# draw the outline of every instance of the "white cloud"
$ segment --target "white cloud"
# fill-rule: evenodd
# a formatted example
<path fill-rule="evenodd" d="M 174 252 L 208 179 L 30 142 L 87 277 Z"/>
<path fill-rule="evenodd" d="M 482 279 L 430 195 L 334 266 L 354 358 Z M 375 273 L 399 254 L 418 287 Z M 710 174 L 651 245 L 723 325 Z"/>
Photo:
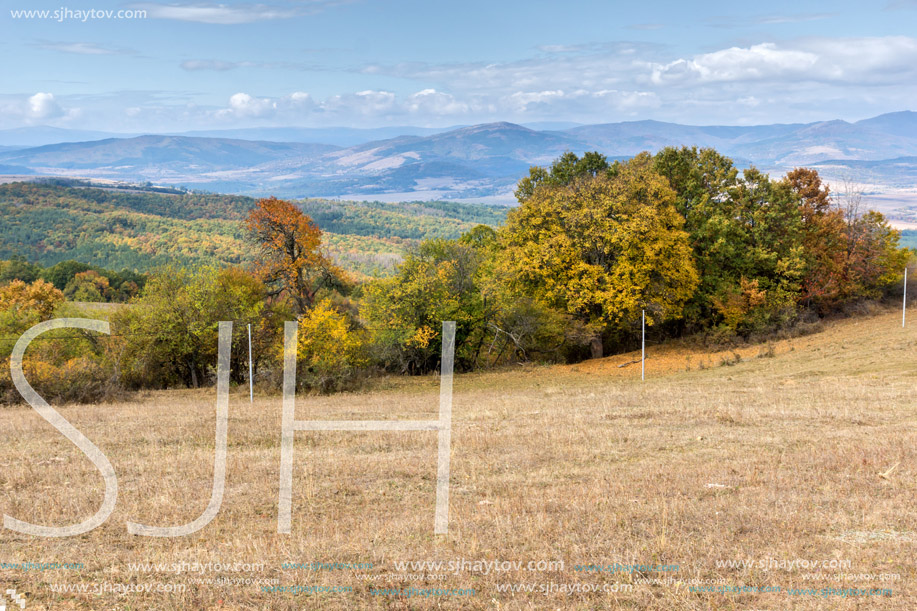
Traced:
<path fill-rule="evenodd" d="M 254 97 L 247 93 L 241 92 L 230 96 L 228 107 L 217 110 L 213 115 L 220 119 L 295 119 L 304 112 L 312 110 L 316 105 L 311 96 L 304 92 L 294 92 L 290 95 L 277 98 L 262 98 Z"/>
<path fill-rule="evenodd" d="M 30 97 L 28 100 L 26 115 L 29 119 L 38 120 L 42 120 L 56 118 L 63 116 L 65 112 L 57 102 L 52 93 L 39 92 Z"/>
<path fill-rule="evenodd" d="M 844 39 L 818 38 L 804 39 L 791 44 L 762 43 L 745 48 L 734 47 L 696 56 L 689 59 L 682 58 L 666 63 L 648 63 L 648 81 L 655 85 L 702 85 L 712 83 L 755 81 L 783 81 L 793 85 L 802 82 L 830 82 L 859 85 L 865 82 L 899 84 L 904 74 L 917 72 L 917 39 L 903 36 Z"/>
<path fill-rule="evenodd" d="M 435 90 L 437 89 L 428 88 L 410 95 L 404 104 L 406 111 L 416 114 L 422 114 L 428 116 L 441 116 L 463 114 L 469 111 L 469 105 L 465 103 L 457 101 L 452 95 Z"/>
<path fill-rule="evenodd" d="M 364 90 L 355 93 L 331 96 L 320 105 L 321 110 L 328 114 L 343 116 L 382 117 L 393 114 L 400 114 L 399 109 L 396 105 L 396 97 L 394 93 L 386 91 Z"/>
<path fill-rule="evenodd" d="M 839 13 L 820 12 L 822 13 L 795 13 L 752 15 L 744 16 L 740 15 L 714 16 L 705 20 L 710 26 L 721 28 L 732 29 L 746 27 L 800 23 L 821 20 L 836 17 Z"/>
<path fill-rule="evenodd" d="M 299 106 L 313 106 L 314 104 L 312 98 L 309 93 L 303 92 L 293 92 L 289 97 L 290 102 L 294 105 Z"/>
<path fill-rule="evenodd" d="M 868 83 L 902 84 L 917 73 L 917 38 L 902 36 L 834 39 L 824 38 L 815 39 L 802 43 L 808 48 L 820 56 L 814 80 L 831 80 L 856 84 Z"/>
<path fill-rule="evenodd" d="M 461 98 L 482 95 L 494 100 L 517 92 L 570 91 L 585 89 L 592 91 L 619 88 L 622 83 L 632 80 L 646 68 L 635 60 L 638 55 L 654 57 L 661 52 L 661 46 L 633 43 L 589 44 L 577 45 L 541 45 L 537 50 L 544 55 L 519 61 L 490 63 L 480 62 L 432 64 L 419 62 L 390 65 L 368 65 L 361 69 L 363 73 L 413 80 L 441 91 L 447 91 Z"/>
<path fill-rule="evenodd" d="M 139 9 L 146 10 L 148 18 L 163 19 L 224 25 L 234 25 L 269 20 L 289 18 L 295 15 L 295 11 L 279 9 L 263 5 L 248 5 L 238 6 L 195 4 L 168 4 L 141 3 L 133 6 Z"/>
<path fill-rule="evenodd" d="M 228 112 L 239 117 L 264 117 L 273 114 L 277 108 L 277 103 L 266 98 L 255 98 L 246 93 L 236 93 L 230 97 Z"/>
<path fill-rule="evenodd" d="M 267 69 L 305 70 L 309 69 L 316 70 L 321 68 L 319 67 L 303 63 L 287 62 L 267 62 L 245 61 L 229 61 L 210 59 L 193 59 L 181 61 L 180 67 L 187 71 L 216 71 L 220 72 L 244 68 Z"/>
<path fill-rule="evenodd" d="M 788 76 L 805 75 L 811 71 L 820 58 L 812 52 L 789 49 L 781 49 L 772 43 L 763 43 L 746 48 L 735 47 L 697 56 L 690 60 L 678 59 L 667 64 L 651 64 L 651 82 L 655 84 L 677 83 L 686 81 L 703 82 L 757 80 Z"/>
<path fill-rule="evenodd" d="M 563 90 L 548 90 L 550 91 L 527 92 L 515 92 L 508 97 L 508 102 L 518 110 L 524 112 L 532 105 L 544 104 L 564 98 L 565 95 Z"/>

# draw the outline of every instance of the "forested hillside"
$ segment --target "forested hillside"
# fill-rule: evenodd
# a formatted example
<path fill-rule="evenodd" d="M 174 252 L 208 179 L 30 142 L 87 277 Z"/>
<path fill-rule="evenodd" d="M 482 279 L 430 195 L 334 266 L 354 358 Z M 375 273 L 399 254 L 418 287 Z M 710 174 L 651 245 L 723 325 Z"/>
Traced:
<path fill-rule="evenodd" d="M 251 251 L 245 245 L 239 222 L 255 204 L 255 199 L 240 196 L 187 193 L 170 194 L 90 188 L 64 181 L 12 183 L 0 186 L 0 213 L 5 221 L 0 228 L 0 260 L 17 256 L 45 266 L 72 259 L 111 269 L 145 271 L 170 263 L 194 266 L 202 264 L 221 266 L 246 263 Z M 456 238 L 476 224 L 498 225 L 506 217 L 503 209 L 449 202 L 395 203 L 306 200 L 300 204 L 325 233 L 323 240 L 330 255 L 344 268 L 359 275 L 387 274 L 407 250 L 426 238 Z"/>

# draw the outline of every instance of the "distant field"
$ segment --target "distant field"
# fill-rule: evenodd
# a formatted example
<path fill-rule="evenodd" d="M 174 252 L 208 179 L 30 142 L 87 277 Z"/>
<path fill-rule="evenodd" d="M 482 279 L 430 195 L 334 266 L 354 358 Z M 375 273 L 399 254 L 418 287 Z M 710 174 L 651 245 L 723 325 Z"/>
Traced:
<path fill-rule="evenodd" d="M 0 259 L 19 256 L 47 266 L 71 258 L 109 269 L 146 271 L 166 263 L 219 266 L 245 264 L 251 256 L 240 223 L 256 200 L 240 196 L 197 194 L 171 194 L 82 188 L 40 183 L 15 183 L 0 185 Z M 389 274 L 407 250 L 428 238 L 456 238 L 477 224 L 499 225 L 505 217 L 505 209 L 480 205 L 445 202 L 414 202 L 391 204 L 376 202 L 342 202 L 312 199 L 299 202 L 325 233 L 326 250 L 346 269 L 358 276 Z"/>
<path fill-rule="evenodd" d="M 455 377 L 450 524 L 447 536 L 433 536 L 436 435 L 430 432 L 296 433 L 292 536 L 276 534 L 281 397 L 258 397 L 252 406 L 243 388 L 233 392 L 230 407 L 227 490 L 219 516 L 200 533 L 186 538 L 148 539 L 127 535 L 125 520 L 167 526 L 194 520 L 207 504 L 212 479 L 214 391 L 149 392 L 118 404 L 65 407 L 60 411 L 108 455 L 120 480 L 118 507 L 105 525 L 79 538 L 37 539 L 4 531 L 3 562 L 78 562 L 83 569 L 38 571 L 0 570 L 0 582 L 28 594 L 28 609 L 655 609 L 917 609 L 914 556 L 917 551 L 917 414 L 914 410 L 917 352 L 917 309 L 910 327 L 902 329 L 898 310 L 830 323 L 819 334 L 717 353 L 675 344 L 650 349 L 645 383 L 632 353 L 572 366 L 535 366 Z M 91 464 L 32 410 L 17 407 L 0 411 L 0 512 L 45 524 L 71 523 L 93 514 L 101 500 L 101 480 Z M 435 377 L 383 379 L 364 393 L 298 398 L 296 419 L 420 419 L 436 417 L 439 386 Z M 523 567 L 498 570 L 403 567 L 400 561 L 521 561 Z M 127 563 L 182 563 L 264 564 L 202 573 L 132 567 Z M 370 588 L 409 587 L 474 590 L 474 594 L 406 598 Z M 187 588 L 181 593 L 91 594 L 96 584 Z M 247 580 L 277 580 L 275 585 L 350 588 L 345 592 L 271 593 Z M 351 564 L 339 569 L 283 569 L 282 564 L 315 562 Z M 576 566 L 644 565 L 643 570 L 583 571 Z M 86 584 L 87 593 L 53 593 L 67 585 Z M 882 595 L 853 594 L 850 589 L 891 591 Z"/>

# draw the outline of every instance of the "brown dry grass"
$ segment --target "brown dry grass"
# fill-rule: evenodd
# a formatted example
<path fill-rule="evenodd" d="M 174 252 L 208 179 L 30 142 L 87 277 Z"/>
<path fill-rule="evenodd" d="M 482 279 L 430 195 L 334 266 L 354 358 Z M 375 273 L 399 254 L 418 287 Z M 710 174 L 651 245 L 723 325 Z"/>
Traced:
<path fill-rule="evenodd" d="M 118 404 L 64 407 L 60 411 L 106 453 L 119 475 L 118 507 L 105 525 L 81 537 L 43 540 L 3 530 L 0 562 L 82 562 L 83 571 L 0 571 L 0 586 L 28 593 L 28 609 L 661 609 L 917 609 L 914 557 L 917 546 L 917 413 L 913 410 L 917 365 L 917 326 L 901 330 L 899 314 L 891 313 L 832 323 L 821 333 L 776 344 L 771 358 L 753 358 L 767 346 L 749 347 L 732 366 L 719 365 L 727 354 L 691 354 L 683 347 L 652 348 L 645 384 L 639 381 L 639 365 L 618 368 L 628 355 L 571 367 L 533 367 L 456 377 L 452 453 L 452 495 L 449 536 L 433 536 L 436 435 L 430 432 L 296 433 L 293 534 L 276 534 L 280 428 L 280 397 L 261 397 L 251 407 L 244 392 L 233 393 L 230 407 L 228 484 L 221 512 L 205 530 L 185 538 L 155 539 L 127 535 L 125 521 L 171 526 L 195 519 L 209 500 L 213 455 L 214 392 L 157 392 Z M 101 499 L 102 480 L 85 457 L 31 410 L 19 407 L 0 411 L 0 512 L 34 522 L 59 526 L 92 515 Z M 436 418 L 437 379 L 385 379 L 372 392 L 298 398 L 297 419 Z M 475 596 L 423 598 L 373 596 L 363 574 L 377 575 L 374 587 L 386 587 L 396 560 L 563 560 L 564 570 L 477 574 L 470 571 L 409 583 L 417 587 L 475 588 Z M 899 581 L 802 580 L 805 570 L 717 568 L 717 560 L 849 560 L 850 568 L 827 571 L 857 574 L 898 573 Z M 829 597 L 775 594 L 689 592 L 691 579 L 714 579 L 731 586 L 891 588 L 892 597 Z M 130 572 L 127 562 L 264 562 L 264 572 L 191 574 Z M 184 594 L 55 594 L 49 584 L 152 583 L 187 584 Z M 193 578 L 278 578 L 281 585 L 352 586 L 352 593 L 263 593 L 258 585 L 201 585 Z M 566 594 L 500 593 L 498 584 L 633 584 L 631 591 Z M 638 575 L 577 573 L 576 563 L 679 564 L 678 573 Z M 372 571 L 281 570 L 282 562 L 373 562 Z M 670 576 L 678 583 L 641 584 L 634 579 Z"/>

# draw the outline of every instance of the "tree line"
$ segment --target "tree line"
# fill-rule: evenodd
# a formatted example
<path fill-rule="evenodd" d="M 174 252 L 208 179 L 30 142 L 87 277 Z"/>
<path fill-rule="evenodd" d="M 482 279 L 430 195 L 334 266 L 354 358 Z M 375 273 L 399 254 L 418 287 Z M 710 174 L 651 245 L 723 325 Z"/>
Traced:
<path fill-rule="evenodd" d="M 855 192 L 831 193 L 814 169 L 797 168 L 776 180 L 752 167 L 743 171 L 715 150 L 682 147 L 613 162 L 598 153 L 564 154 L 548 167 L 534 167 L 516 186 L 518 203 L 499 228 L 479 224 L 455 239 L 429 238 L 411 250 L 390 277 L 357 281 L 329 256 L 320 226 L 298 204 L 274 198 L 258 200 L 237 228 L 250 248 L 245 266 L 183 268 L 172 266 L 153 272 L 127 306 L 111 311 L 112 338 L 72 337 L 64 350 L 38 349 L 30 365 L 40 388 L 42 379 L 72 379 L 62 397 L 95 396 L 104 390 L 193 386 L 209 383 L 215 372 L 218 321 L 235 321 L 232 351 L 234 381 L 244 382 L 247 375 L 247 325 L 251 325 L 256 382 L 266 388 L 278 388 L 282 376 L 282 321 L 300 321 L 298 382 L 301 387 L 325 392 L 348 387 L 377 372 L 420 374 L 435 371 L 439 363 L 441 321 L 456 320 L 456 368 L 465 371 L 521 361 L 575 361 L 629 348 L 638 334 L 642 312 L 659 337 L 694 335 L 747 338 L 791 325 L 803 315 L 824 316 L 855 301 L 879 299 L 897 282 L 912 252 L 898 246 L 899 234 Z M 0 287 L 3 335 L 19 333 L 33 323 L 72 308 L 60 287 L 19 281 Z M 0 388 L 9 385 L 0 372 Z"/>

